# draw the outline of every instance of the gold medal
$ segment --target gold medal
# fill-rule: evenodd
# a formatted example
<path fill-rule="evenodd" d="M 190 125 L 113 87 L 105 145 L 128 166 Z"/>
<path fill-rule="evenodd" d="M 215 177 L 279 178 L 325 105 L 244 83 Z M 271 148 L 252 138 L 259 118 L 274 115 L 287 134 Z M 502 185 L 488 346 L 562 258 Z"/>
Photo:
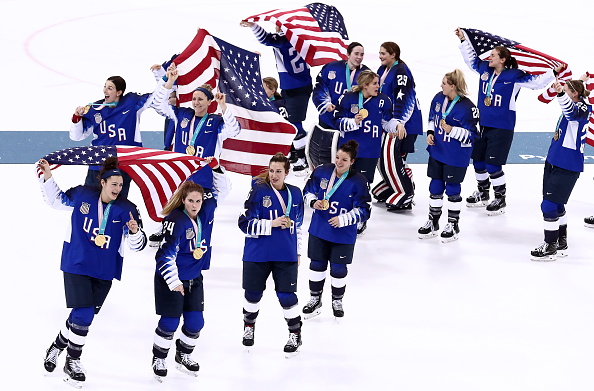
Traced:
<path fill-rule="evenodd" d="M 196 151 L 194 147 L 195 146 L 189 145 L 186 149 L 186 153 L 193 156 L 194 155 Z"/>
<path fill-rule="evenodd" d="M 105 235 L 100 234 L 95 237 L 94 241 L 97 246 L 101 247 L 106 243 L 106 239 Z"/>
<path fill-rule="evenodd" d="M 358 113 L 363 119 L 367 117 L 368 115 L 368 110 L 363 108 L 361 108 Z"/>
<path fill-rule="evenodd" d="M 554 141 L 558 141 L 559 137 L 559 132 L 557 129 L 554 134 L 554 138 L 553 136 Z"/>
<path fill-rule="evenodd" d="M 484 98 L 484 102 L 485 106 L 490 106 L 492 102 L 492 100 L 490 96 L 488 96 Z"/>
<path fill-rule="evenodd" d="M 91 106 L 90 105 L 86 105 L 84 108 L 83 113 L 83 115 L 88 113 L 88 110 L 89 112 Z"/>
<path fill-rule="evenodd" d="M 442 118 L 440 122 L 440 127 L 445 130 L 444 128 L 446 124 L 446 120 Z"/>
<path fill-rule="evenodd" d="M 201 259 L 204 253 L 204 251 L 200 248 L 196 248 L 193 252 L 193 257 L 198 260 L 199 259 Z"/>
<path fill-rule="evenodd" d="M 321 210 L 325 210 L 329 209 L 329 207 L 330 205 L 328 200 L 326 199 L 321 200 L 322 203 Z"/>

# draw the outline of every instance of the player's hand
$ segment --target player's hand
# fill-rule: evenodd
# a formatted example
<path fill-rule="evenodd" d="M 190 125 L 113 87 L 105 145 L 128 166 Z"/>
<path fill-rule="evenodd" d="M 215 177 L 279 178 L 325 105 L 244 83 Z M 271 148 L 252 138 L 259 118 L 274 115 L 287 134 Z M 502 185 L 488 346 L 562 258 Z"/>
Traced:
<path fill-rule="evenodd" d="M 226 95 L 218 90 L 217 91 L 214 95 L 214 98 L 215 100 L 218 104 L 221 109 L 222 113 L 225 113 L 227 107 L 226 102 Z"/>
<path fill-rule="evenodd" d="M 74 115 L 79 116 L 77 117 L 82 117 L 84 115 L 85 107 L 86 106 L 78 106 L 75 110 Z"/>
<path fill-rule="evenodd" d="M 171 62 L 171 63 L 167 69 L 166 74 L 167 72 L 167 77 L 168 81 L 170 80 L 174 81 L 177 80 L 178 76 L 179 76 L 177 68 L 175 63 L 173 62 Z"/>
<path fill-rule="evenodd" d="M 155 64 L 151 66 L 150 69 L 152 71 L 158 70 L 162 68 L 161 64 Z"/>
<path fill-rule="evenodd" d="M 434 140 L 434 135 L 430 134 L 428 134 L 426 140 L 428 145 L 435 145 Z"/>
<path fill-rule="evenodd" d="M 255 24 L 253 22 L 249 22 L 244 20 L 245 21 L 241 21 L 240 24 L 241 27 L 251 27 Z"/>
<path fill-rule="evenodd" d="M 337 107 L 333 104 L 329 104 L 326 108 L 326 112 L 333 112 L 336 108 Z"/>
<path fill-rule="evenodd" d="M 285 225 L 285 217 L 284 215 L 278 217 L 273 220 L 272 221 L 272 227 L 284 227 Z"/>
<path fill-rule="evenodd" d="M 407 135 L 407 133 L 405 127 L 402 123 L 398 123 L 397 127 L 397 131 L 398 137 L 400 140 L 404 139 Z"/>
<path fill-rule="evenodd" d="M 50 167 L 48 162 L 44 159 L 40 159 L 37 163 L 38 168 L 43 172 L 45 181 L 46 181 L 53 176 L 52 175 Z"/>
<path fill-rule="evenodd" d="M 179 292 L 184 296 L 185 295 L 184 292 L 183 284 L 181 284 L 179 285 L 172 290 L 172 291 Z"/>
<path fill-rule="evenodd" d="M 364 118 L 361 114 L 357 113 L 359 114 L 356 114 L 354 118 L 357 125 L 360 125 L 361 121 L 362 122 Z"/>
<path fill-rule="evenodd" d="M 131 234 L 135 234 L 138 232 L 139 228 L 138 223 L 134 218 L 131 212 L 129 212 L 130 219 L 126 224 Z"/>
<path fill-rule="evenodd" d="M 316 200 L 314 204 L 313 203 L 313 208 L 317 210 L 323 210 L 322 206 L 323 204 L 322 205 L 322 200 Z"/>
<path fill-rule="evenodd" d="M 447 135 L 448 134 L 450 133 L 453 127 L 451 125 L 447 124 L 441 126 L 444 131 L 445 131 Z"/>
<path fill-rule="evenodd" d="M 456 36 L 462 41 L 466 40 L 463 32 L 458 26 L 455 31 Z"/>
<path fill-rule="evenodd" d="M 339 228 L 340 226 L 340 222 L 338 216 L 335 216 L 328 220 L 328 221 L 331 226 L 335 228 Z"/>
<path fill-rule="evenodd" d="M 563 86 L 557 79 L 553 84 L 552 86 L 557 93 L 559 93 L 563 92 Z"/>

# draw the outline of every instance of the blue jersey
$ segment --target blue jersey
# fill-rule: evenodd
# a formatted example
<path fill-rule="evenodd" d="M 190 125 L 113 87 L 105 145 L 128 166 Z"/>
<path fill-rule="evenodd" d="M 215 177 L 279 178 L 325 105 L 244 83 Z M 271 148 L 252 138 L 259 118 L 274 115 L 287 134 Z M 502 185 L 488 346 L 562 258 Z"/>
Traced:
<path fill-rule="evenodd" d="M 202 118 L 195 115 L 195 111 L 189 108 L 172 106 L 167 102 L 171 90 L 168 90 L 161 85 L 155 92 L 155 97 L 153 106 L 158 113 L 172 120 L 174 125 L 170 125 L 170 129 L 175 129 L 172 139 L 172 151 L 186 154 L 186 148 L 190 144 Z M 194 143 L 195 155 L 204 158 L 212 156 L 218 159 L 221 153 L 223 141 L 228 138 L 236 136 L 241 130 L 240 126 L 228 107 L 223 115 L 209 114 L 206 120 L 201 127 Z M 199 184 L 206 189 L 213 189 L 213 176 L 211 167 L 205 166 L 186 179 Z"/>
<path fill-rule="evenodd" d="M 469 98 L 461 96 L 445 119 L 447 124 L 453 127 L 450 133 L 446 133 L 440 126 L 440 122 L 451 103 L 447 96 L 440 92 L 432 100 L 429 113 L 429 130 L 434 130 L 434 145 L 428 145 L 427 150 L 432 158 L 440 162 L 451 166 L 462 167 L 467 167 L 469 164 L 474 140 L 478 135 L 477 125 L 479 120 L 479 111 Z"/>
<path fill-rule="evenodd" d="M 119 145 L 142 146 L 142 143 L 139 124 L 142 112 L 148 108 L 151 104 L 153 94 L 148 94 L 126 93 L 118 102 L 117 106 L 113 107 L 107 106 L 91 106 L 87 113 L 83 114 L 81 121 L 72 125 L 70 131 L 70 138 L 75 141 L 83 140 L 92 134 L 93 138 L 90 145 Z M 91 169 L 100 170 L 101 166 L 90 166 Z M 103 103 L 103 99 L 94 103 Z"/>
<path fill-rule="evenodd" d="M 104 280 L 121 279 L 124 250 L 124 241 L 127 240 L 131 248 L 136 251 L 142 250 L 146 243 L 146 236 L 140 229 L 135 235 L 131 235 L 126 224 L 130 219 L 130 212 L 141 228 L 141 221 L 136 205 L 124 198 L 118 198 L 111 204 L 108 215 L 104 215 L 107 204 L 100 201 L 100 190 L 85 186 L 78 186 L 63 192 L 59 189 L 54 180 L 51 178 L 41 185 L 47 203 L 54 208 L 71 211 L 70 226 L 63 247 L 61 262 L 61 270 L 68 273 L 88 276 Z M 107 219 L 104 232 L 106 242 L 101 246 L 97 246 L 94 241 L 96 237 L 100 232 L 100 219 Z"/>
<path fill-rule="evenodd" d="M 339 98 L 346 92 L 350 91 L 349 83 L 353 86 L 357 85 L 357 78 L 361 71 L 370 69 L 367 66 L 363 65 L 350 72 L 350 79 L 347 75 L 347 61 L 345 60 L 331 62 L 323 66 L 316 79 L 312 94 L 312 100 L 320 116 L 320 121 L 330 126 L 333 124 L 333 112 L 326 112 L 326 107 L 331 104 L 337 106 Z"/>
<path fill-rule="evenodd" d="M 342 132 L 337 145 L 341 145 L 350 140 L 354 140 L 359 143 L 359 147 L 357 157 L 364 158 L 379 158 L 381 154 L 381 138 L 384 128 L 392 117 L 392 103 L 390 99 L 387 95 L 381 93 L 376 96 L 363 100 L 363 108 L 368 111 L 368 116 L 357 126 L 353 117 L 359 112 L 359 92 L 348 92 L 340 98 L 334 116 L 334 128 Z"/>
<path fill-rule="evenodd" d="M 238 219 L 238 227 L 246 234 L 243 257 L 243 261 L 252 262 L 265 262 L 272 261 L 297 262 L 304 207 L 301 190 L 296 186 L 285 184 L 285 189 L 278 191 L 284 203 L 288 207 L 288 196 L 290 190 L 292 198 L 289 214 L 292 223 L 290 228 L 272 227 L 272 220 L 284 215 L 283 207 L 270 183 L 262 182 L 253 186 L 244 205 L 244 211 Z"/>
<path fill-rule="evenodd" d="M 367 179 L 361 174 L 351 169 L 346 178 L 329 199 L 330 207 L 326 210 L 314 210 L 309 229 L 309 233 L 317 237 L 331 242 L 345 244 L 354 244 L 357 236 L 357 223 L 366 221 L 370 215 L 370 205 L 371 197 L 369 193 Z M 330 190 L 329 182 L 335 169 L 335 164 L 330 163 L 316 167 L 305 185 L 304 192 L 305 201 L 309 206 L 313 200 L 323 200 L 326 192 Z M 332 228 L 328 220 L 338 215 L 341 222 L 340 228 Z M 335 178 L 335 185 L 339 178 Z"/>
<path fill-rule="evenodd" d="M 385 72 L 388 72 L 383 82 L 380 87 L 380 91 L 388 96 L 392 100 L 393 106 L 393 118 L 398 122 L 404 124 L 408 134 L 415 134 L 419 135 L 423 133 L 422 117 L 418 100 L 416 95 L 414 78 L 407 65 L 403 63 L 399 63 L 388 69 L 384 66 L 380 66 L 377 72 L 381 80 Z"/>
<path fill-rule="evenodd" d="M 556 96 L 562 109 L 562 114 L 557 124 L 555 135 L 548 150 L 547 159 L 552 165 L 568 170 L 578 172 L 583 172 L 584 168 L 584 149 L 589 112 L 588 106 L 583 100 L 578 102 L 573 102 L 566 93 Z"/>
<path fill-rule="evenodd" d="M 169 214 L 163 221 L 163 228 L 164 236 L 156 255 L 156 270 L 164 279 L 171 289 L 181 284 L 181 281 L 191 280 L 200 276 L 202 271 L 209 269 L 211 257 L 211 239 L 216 203 L 214 198 L 204 200 L 198 215 L 201 225 L 201 233 L 200 242 L 198 242 L 198 224 L 189 217 L 183 210 L 183 206 Z M 193 251 L 197 248 L 202 248 L 203 254 L 199 260 L 194 257 Z"/>
<path fill-rule="evenodd" d="M 298 88 L 307 86 L 312 84 L 312 80 L 309 66 L 300 55 L 298 51 L 294 48 L 284 34 L 274 33 L 274 34 L 266 32 L 261 26 L 254 24 L 252 30 L 259 42 L 267 46 L 273 47 L 275 56 L 277 69 L 279 73 L 280 85 L 281 89 L 285 90 Z"/>
<path fill-rule="evenodd" d="M 286 107 L 286 103 L 285 101 L 280 94 L 276 93 L 270 100 L 272 104 L 272 105 L 275 109 L 284 119 L 288 120 L 289 115 L 288 114 Z"/>
<path fill-rule="evenodd" d="M 554 74 L 552 69 L 545 73 L 538 75 L 533 75 L 518 69 L 504 69 L 499 76 L 494 75 L 491 90 L 491 103 L 488 107 L 484 103 L 489 83 L 494 72 L 494 68 L 490 68 L 487 61 L 479 59 L 468 40 L 461 43 L 460 48 L 465 61 L 470 68 L 480 75 L 478 99 L 477 105 L 480 111 L 480 125 L 490 127 L 510 130 L 514 130 L 516 121 L 516 101 L 521 87 L 526 87 L 532 89 L 538 89 L 543 88 L 554 79 Z"/>

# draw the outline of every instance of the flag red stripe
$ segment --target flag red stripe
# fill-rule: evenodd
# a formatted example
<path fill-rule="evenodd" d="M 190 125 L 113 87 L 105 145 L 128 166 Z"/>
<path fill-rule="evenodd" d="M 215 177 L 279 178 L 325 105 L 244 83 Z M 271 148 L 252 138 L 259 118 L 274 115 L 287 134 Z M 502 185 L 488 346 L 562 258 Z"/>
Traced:
<path fill-rule="evenodd" d="M 279 152 L 286 154 L 289 152 L 290 148 L 289 146 L 283 146 L 276 144 L 254 142 L 252 141 L 247 141 L 232 139 L 226 139 L 223 145 L 225 149 L 243 152 L 247 152 L 267 155 L 272 156 Z"/>
<path fill-rule="evenodd" d="M 240 117 L 236 117 L 242 129 L 250 129 L 256 131 L 261 131 L 267 133 L 276 133 L 291 134 L 295 134 L 295 128 L 288 123 L 276 122 L 269 123 L 257 121 L 246 118 Z"/>

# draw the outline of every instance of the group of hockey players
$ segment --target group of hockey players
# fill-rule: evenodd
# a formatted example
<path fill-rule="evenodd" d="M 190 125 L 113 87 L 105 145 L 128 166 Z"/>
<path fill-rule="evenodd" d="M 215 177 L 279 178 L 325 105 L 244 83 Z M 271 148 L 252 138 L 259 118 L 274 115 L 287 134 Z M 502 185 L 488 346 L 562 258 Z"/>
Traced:
<path fill-rule="evenodd" d="M 366 228 L 372 196 L 392 212 L 408 211 L 413 207 L 414 183 L 405 157 L 413 152 L 417 136 L 423 134 L 421 113 L 412 72 L 401 57 L 398 44 L 384 41 L 378 50 L 381 65 L 376 73 L 363 65 L 364 45 L 354 41 L 347 47 L 348 59 L 323 65 L 313 85 L 309 67 L 280 31 L 271 34 L 255 23 L 241 22 L 251 29 L 260 43 L 274 48 L 280 84 L 273 78 L 263 78 L 264 89 L 276 108 L 298 129 L 289 157 L 279 153 L 271 157 L 268 170 L 254 179 L 237 224 L 246 236 L 243 257 L 244 320 L 243 345 L 249 348 L 255 343 L 255 324 L 268 277 L 272 275 L 290 335 L 283 349 L 288 358 L 298 352 L 301 345 L 302 321 L 320 314 L 327 269 L 331 278 L 331 306 L 336 319 L 344 316 L 342 301 L 356 240 Z M 440 90 L 431 101 L 427 133 L 429 192 L 429 220 L 417 231 L 421 240 L 438 236 L 439 222 L 446 195 L 447 222 L 440 234 L 443 243 L 458 239 L 462 184 L 471 158 L 479 188 L 466 200 L 468 207 L 485 207 L 490 216 L 504 213 L 506 205 L 506 182 L 503 170 L 512 142 L 515 124 L 515 103 L 520 87 L 543 88 L 552 82 L 563 114 L 557 126 L 545 165 L 542 208 L 545 225 L 545 242 L 531 253 L 533 260 L 552 260 L 567 253 L 567 222 L 564 206 L 583 167 L 584 136 L 589 109 L 584 100 L 588 93 L 580 79 L 559 83 L 554 77 L 563 67 L 535 76 L 518 69 L 515 59 L 505 47 L 494 47 L 488 60 L 480 60 L 462 29 L 455 30 L 465 62 L 481 76 L 477 105 L 469 99 L 463 73 L 458 69 L 444 75 Z M 180 370 L 195 376 L 200 368 L 191 356 L 204 323 L 202 270 L 210 268 L 212 228 L 217 205 L 229 189 L 223 166 L 215 165 L 225 139 L 240 134 L 240 125 L 225 103 L 225 95 L 205 84 L 194 91 L 191 108 L 177 107 L 171 98 L 179 74 L 173 61 L 167 67 L 153 66 L 160 82 L 151 94 L 127 93 L 124 79 L 115 75 L 105 82 L 103 99 L 75 109 L 70 134 L 73 141 L 93 136 L 92 145 L 141 145 L 138 125 L 143 111 L 150 107 L 166 118 L 165 147 L 174 151 L 205 158 L 210 163 L 188 178 L 165 205 L 162 229 L 150 238 L 157 247 L 154 285 L 156 312 L 160 317 L 154 334 L 152 366 L 155 377 L 161 382 L 167 375 L 166 359 L 183 317 L 180 336 L 175 341 L 175 363 Z M 44 367 L 50 373 L 56 368 L 60 354 L 66 349 L 65 371 L 68 382 L 78 388 L 87 380 L 80 358 L 89 328 L 109 292 L 112 280 L 121 278 L 123 241 L 138 252 L 148 243 L 136 206 L 127 199 L 131 178 L 117 167 L 117 159 L 107 159 L 100 170 L 90 167 L 84 184 L 62 192 L 54 180 L 47 161 L 39 161 L 41 191 L 48 205 L 72 212 L 69 239 L 64 242 L 61 265 L 69 317 L 46 352 Z M 305 156 L 307 133 L 303 127 L 310 98 L 319 113 L 319 120 L 309 136 L 322 140 L 331 132 L 339 132 L 336 154 L 325 158 Z M 306 206 L 313 210 L 308 239 L 310 301 L 300 309 L 297 298 L 297 267 L 301 255 L 302 225 Z M 303 190 L 285 182 L 291 169 L 297 174 L 312 170 Z M 381 181 L 373 187 L 376 166 L 380 172 Z M 208 113 L 212 102 L 218 104 L 218 114 Z M 585 222 L 594 228 L 594 217 Z"/>

